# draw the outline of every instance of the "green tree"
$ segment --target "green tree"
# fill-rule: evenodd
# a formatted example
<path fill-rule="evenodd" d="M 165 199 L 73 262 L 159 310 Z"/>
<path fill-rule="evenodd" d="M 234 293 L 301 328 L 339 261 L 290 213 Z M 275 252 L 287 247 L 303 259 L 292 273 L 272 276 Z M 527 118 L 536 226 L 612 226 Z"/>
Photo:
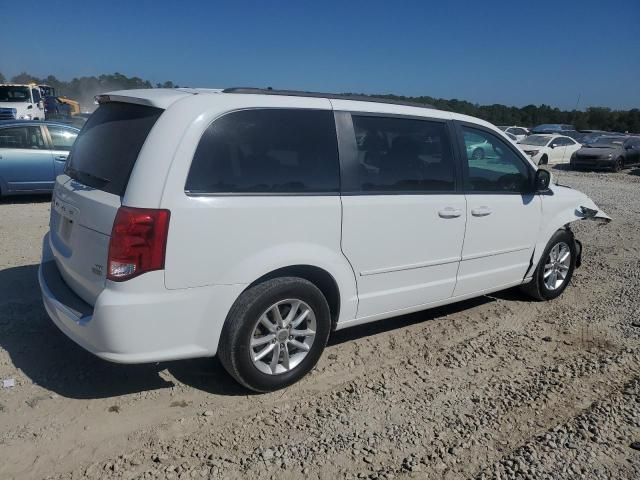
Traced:
<path fill-rule="evenodd" d="M 34 82 L 35 83 L 41 83 L 39 79 L 25 72 L 23 72 L 15 76 L 10 80 L 14 83 L 21 84 L 26 84 Z"/>

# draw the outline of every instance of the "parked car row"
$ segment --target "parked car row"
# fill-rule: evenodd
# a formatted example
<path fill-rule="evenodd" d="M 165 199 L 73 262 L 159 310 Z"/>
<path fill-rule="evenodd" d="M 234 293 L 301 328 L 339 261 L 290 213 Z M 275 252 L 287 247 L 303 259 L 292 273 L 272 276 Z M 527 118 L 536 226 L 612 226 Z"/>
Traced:
<path fill-rule="evenodd" d="M 515 135 L 518 147 L 538 165 L 568 163 L 573 168 L 607 169 L 618 171 L 628 166 L 640 163 L 640 136 L 597 130 L 587 130 L 577 131 L 573 125 L 567 124 L 543 124 L 535 127 L 530 130 L 524 127 L 516 126 L 498 126 L 511 140 Z M 486 154 L 485 148 L 479 144 L 474 146 L 474 155 L 479 158 L 483 158 Z"/>

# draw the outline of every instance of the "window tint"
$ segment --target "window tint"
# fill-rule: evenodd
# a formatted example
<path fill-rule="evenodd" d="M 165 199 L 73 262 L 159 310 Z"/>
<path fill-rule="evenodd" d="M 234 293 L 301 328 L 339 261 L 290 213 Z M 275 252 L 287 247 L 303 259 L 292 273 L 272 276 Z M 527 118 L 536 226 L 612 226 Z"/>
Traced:
<path fill-rule="evenodd" d="M 36 103 L 38 103 L 41 99 L 40 91 L 37 89 L 32 89 L 33 102 Z"/>
<path fill-rule="evenodd" d="M 46 145 L 39 126 L 23 126 L 19 127 L 13 127 L 0 129 L 0 148 L 36 149 L 46 149 Z"/>
<path fill-rule="evenodd" d="M 57 150 L 61 150 L 70 151 L 76 139 L 78 132 L 74 130 L 62 127 L 52 126 L 48 126 L 49 133 L 52 141 L 53 149 Z"/>
<path fill-rule="evenodd" d="M 205 132 L 196 150 L 185 188 L 189 193 L 318 193 L 339 191 L 339 167 L 335 123 L 332 111 L 290 109 L 256 109 L 230 113 L 216 120 Z"/>
<path fill-rule="evenodd" d="M 512 134 L 517 135 L 526 135 L 526 131 L 524 129 L 520 128 L 513 128 L 511 131 Z"/>
<path fill-rule="evenodd" d="M 357 187 L 362 191 L 450 191 L 455 190 L 453 157 L 445 123 L 431 121 L 399 118 L 352 115 L 353 123 L 356 139 L 359 165 Z"/>
<path fill-rule="evenodd" d="M 573 145 L 573 143 L 570 139 L 561 137 L 553 139 L 552 144 L 554 144 L 557 146 L 562 146 Z"/>
<path fill-rule="evenodd" d="M 468 165 L 468 173 L 466 183 L 466 188 L 471 191 L 488 192 L 524 192 L 528 188 L 530 171 L 524 162 L 503 140 L 488 132 L 467 127 L 462 127 L 466 149 L 466 153 Z"/>
<path fill-rule="evenodd" d="M 86 185 L 120 196 L 124 195 L 129 178 L 140 151 L 151 129 L 163 111 L 162 109 L 133 104 L 112 102 L 101 105 L 89 118 L 78 137 L 70 154 L 65 171 L 68 175 Z"/>

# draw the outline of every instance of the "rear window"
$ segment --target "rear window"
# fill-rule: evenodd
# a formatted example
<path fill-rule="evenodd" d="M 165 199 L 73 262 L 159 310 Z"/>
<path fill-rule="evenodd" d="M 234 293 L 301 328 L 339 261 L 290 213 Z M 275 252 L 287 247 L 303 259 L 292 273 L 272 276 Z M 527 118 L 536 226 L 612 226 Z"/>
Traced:
<path fill-rule="evenodd" d="M 335 124 L 332 111 L 289 109 L 256 109 L 230 113 L 215 121 L 205 132 L 196 150 L 185 188 L 190 194 L 225 193 L 258 193 L 273 194 L 318 193 L 339 192 L 339 167 Z"/>
<path fill-rule="evenodd" d="M 101 105 L 90 117 L 79 134 L 70 154 L 65 171 L 71 177 L 86 185 L 120 196 L 124 195 L 130 175 L 140 151 L 150 131 L 163 111 L 162 109 L 133 104 L 112 102 Z"/>

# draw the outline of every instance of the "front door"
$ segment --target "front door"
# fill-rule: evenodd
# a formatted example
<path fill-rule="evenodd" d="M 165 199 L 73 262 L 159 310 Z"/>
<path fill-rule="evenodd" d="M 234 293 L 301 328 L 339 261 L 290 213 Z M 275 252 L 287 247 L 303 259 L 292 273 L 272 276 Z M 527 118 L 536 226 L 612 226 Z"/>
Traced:
<path fill-rule="evenodd" d="M 443 121 L 413 118 L 337 112 L 343 169 L 342 201 L 343 213 L 342 250 L 352 265 L 357 279 L 359 304 L 357 318 L 371 318 L 447 299 L 453 294 L 465 230 L 466 204 L 464 196 L 456 191 L 454 158 L 451 142 L 450 125 Z M 336 100 L 334 107 L 338 110 L 340 102 Z"/>
<path fill-rule="evenodd" d="M 467 206 L 467 223 L 461 261 L 454 296 L 476 293 L 521 281 L 529 267 L 541 220 L 541 207 L 540 198 L 534 194 L 527 193 L 534 171 L 530 164 L 513 148 L 491 131 L 460 123 L 459 131 L 465 143 L 475 142 L 479 136 L 493 146 L 490 155 L 480 160 L 469 155 L 463 162 L 463 168 Z M 469 149 L 463 148 L 463 154 Z"/>
<path fill-rule="evenodd" d="M 53 189 L 54 174 L 53 159 L 44 138 L 42 127 L 38 125 L 27 125 L 23 126 L 12 126 L 0 129 L 0 174 L 10 191 L 48 191 Z"/>
<path fill-rule="evenodd" d="M 548 163 L 553 164 L 562 163 L 563 161 L 566 145 L 561 138 L 557 137 L 552 139 L 549 145 L 549 158 Z"/>

